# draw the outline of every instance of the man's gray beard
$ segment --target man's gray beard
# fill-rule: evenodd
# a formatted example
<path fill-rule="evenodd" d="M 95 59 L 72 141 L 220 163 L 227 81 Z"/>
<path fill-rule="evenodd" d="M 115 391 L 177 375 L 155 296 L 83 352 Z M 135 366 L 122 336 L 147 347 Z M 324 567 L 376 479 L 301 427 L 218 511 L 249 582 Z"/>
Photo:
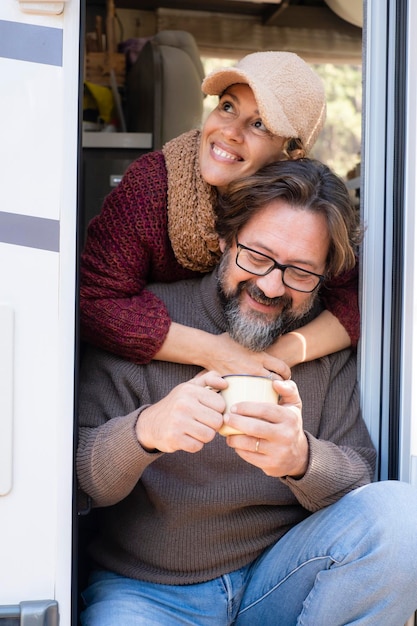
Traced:
<path fill-rule="evenodd" d="M 312 293 L 310 298 L 297 310 L 292 309 L 292 297 L 284 296 L 270 299 L 253 283 L 249 280 L 240 283 L 232 293 L 226 293 L 224 286 L 224 278 L 229 262 L 230 254 L 228 250 L 223 255 L 220 263 L 218 277 L 218 291 L 224 310 L 228 333 L 236 342 L 254 352 L 261 352 L 273 344 L 279 336 L 283 334 L 298 320 L 305 316 L 312 308 L 317 295 Z M 279 315 L 273 318 L 257 311 L 243 314 L 240 309 L 240 294 L 245 289 L 258 300 L 266 304 L 276 304 L 280 303 L 283 307 Z"/>

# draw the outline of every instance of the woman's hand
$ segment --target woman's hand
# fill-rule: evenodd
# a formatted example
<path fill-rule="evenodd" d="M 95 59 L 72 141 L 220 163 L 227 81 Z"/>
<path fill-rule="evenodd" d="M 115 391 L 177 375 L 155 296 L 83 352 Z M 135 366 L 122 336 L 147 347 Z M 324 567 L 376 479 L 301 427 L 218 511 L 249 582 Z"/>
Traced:
<path fill-rule="evenodd" d="M 226 333 L 215 336 L 211 336 L 210 349 L 207 349 L 203 357 L 204 363 L 199 363 L 208 370 L 213 369 L 219 372 L 223 376 L 229 374 L 248 374 L 262 376 L 269 376 L 272 372 L 285 380 L 291 378 L 291 373 L 290 369 L 286 363 L 280 359 L 266 352 L 254 352 L 242 346 L 235 341 Z"/>
<path fill-rule="evenodd" d="M 260 468 L 269 476 L 279 477 L 288 476 L 299 478 L 303 476 L 307 470 L 309 452 L 308 441 L 303 429 L 302 410 L 302 405 L 296 384 L 292 381 L 284 381 L 276 380 L 272 383 L 280 398 L 278 404 L 267 403 L 245 402 L 237 403 L 224 418 L 225 423 L 244 434 L 227 436 L 227 443 L 244 460 Z"/>
<path fill-rule="evenodd" d="M 178 324 L 173 322 L 170 327 L 166 340 L 154 358 L 158 360 L 197 365 L 209 371 L 213 370 L 221 375 L 242 373 L 256 375 L 269 376 L 271 372 L 284 379 L 290 378 L 290 369 L 284 361 L 266 352 L 253 352 L 232 340 L 228 334 L 214 335 L 207 332 Z"/>
<path fill-rule="evenodd" d="M 223 399 L 216 391 L 226 388 L 227 384 L 217 372 L 203 372 L 192 379 L 175 387 L 170 393 L 158 402 L 142 411 L 136 423 L 136 434 L 139 442 L 143 448 L 149 451 L 174 452 L 180 450 L 192 453 L 200 451 L 204 445 L 212 440 L 223 424 L 223 412 L 225 408 L 225 403 Z"/>

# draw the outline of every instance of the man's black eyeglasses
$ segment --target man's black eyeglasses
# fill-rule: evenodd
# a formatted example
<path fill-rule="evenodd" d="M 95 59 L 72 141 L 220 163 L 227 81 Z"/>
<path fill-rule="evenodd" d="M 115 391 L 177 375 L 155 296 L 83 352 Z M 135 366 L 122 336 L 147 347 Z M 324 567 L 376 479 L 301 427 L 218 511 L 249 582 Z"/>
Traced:
<path fill-rule="evenodd" d="M 279 269 L 282 273 L 282 281 L 287 287 L 301 292 L 310 293 L 319 287 L 326 277 L 292 265 L 283 265 L 266 255 L 241 244 L 236 240 L 237 247 L 236 264 L 242 269 L 252 274 L 260 276 L 265 276 L 275 269 Z"/>

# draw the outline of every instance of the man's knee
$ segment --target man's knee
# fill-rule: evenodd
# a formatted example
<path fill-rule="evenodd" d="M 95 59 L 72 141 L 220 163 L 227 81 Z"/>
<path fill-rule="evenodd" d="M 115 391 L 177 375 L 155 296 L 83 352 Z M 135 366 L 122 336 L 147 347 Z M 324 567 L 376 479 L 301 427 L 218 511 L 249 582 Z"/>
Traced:
<path fill-rule="evenodd" d="M 376 512 L 380 511 L 385 513 L 385 516 L 390 515 L 392 511 L 398 519 L 401 510 L 410 515 L 417 515 L 417 489 L 408 483 L 392 480 L 371 483 L 352 492 L 348 495 L 354 501 L 358 500 L 364 508 Z"/>
<path fill-rule="evenodd" d="M 373 531 L 380 534 L 380 542 L 387 542 L 387 547 L 391 546 L 396 549 L 403 549 L 415 555 L 417 548 L 417 489 L 408 483 L 390 480 L 372 483 L 349 494 L 352 505 L 360 511 Z"/>

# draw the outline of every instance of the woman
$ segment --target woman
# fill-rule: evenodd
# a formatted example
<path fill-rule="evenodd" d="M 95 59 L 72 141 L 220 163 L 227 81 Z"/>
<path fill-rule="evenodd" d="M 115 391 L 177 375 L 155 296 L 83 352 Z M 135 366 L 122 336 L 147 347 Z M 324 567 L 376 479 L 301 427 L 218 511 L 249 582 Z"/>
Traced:
<path fill-rule="evenodd" d="M 131 164 L 119 186 L 106 198 L 101 214 L 91 221 L 81 262 L 81 289 L 80 300 L 82 339 L 138 363 L 146 363 L 153 359 L 198 365 L 224 373 L 243 372 L 264 375 L 272 371 L 288 378 L 290 366 L 334 352 L 357 342 L 359 326 L 357 299 L 357 273 L 342 277 L 332 288 L 324 291 L 326 311 L 311 324 L 298 331 L 281 337 L 268 353 L 253 354 L 232 341 L 227 334 L 215 336 L 171 322 L 163 303 L 144 288 L 148 282 L 167 282 L 189 278 L 210 270 L 218 261 L 220 253 L 214 226 L 216 200 L 231 181 L 253 173 L 268 163 L 305 156 L 313 145 L 324 123 L 325 115 L 325 95 L 321 80 L 296 54 L 284 52 L 261 52 L 247 55 L 234 67 L 214 71 L 202 82 L 203 93 L 219 96 L 219 104 L 209 116 L 201 131 L 191 131 L 167 143 L 161 151 L 146 154 Z"/>

